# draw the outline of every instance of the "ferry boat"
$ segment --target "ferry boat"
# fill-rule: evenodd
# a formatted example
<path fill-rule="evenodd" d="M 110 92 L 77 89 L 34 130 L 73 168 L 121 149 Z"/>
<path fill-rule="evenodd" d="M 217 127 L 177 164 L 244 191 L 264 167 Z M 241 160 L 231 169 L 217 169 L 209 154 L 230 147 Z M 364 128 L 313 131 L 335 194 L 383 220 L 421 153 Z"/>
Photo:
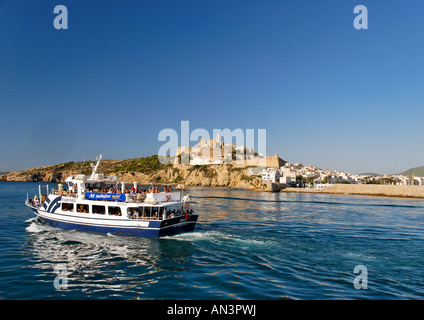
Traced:
<path fill-rule="evenodd" d="M 152 185 L 146 190 L 141 190 L 135 181 L 130 192 L 124 182 L 119 181 L 117 176 L 111 176 L 107 177 L 96 173 L 103 155 L 99 155 L 96 165 L 92 164 L 93 170 L 91 176 L 82 175 L 69 176 L 65 181 L 67 188 L 61 183 L 56 189 L 49 190 L 48 186 L 39 186 L 38 195 L 30 199 L 28 195 L 25 204 L 33 210 L 39 220 L 55 227 L 98 233 L 106 233 L 125 236 L 154 237 L 160 237 L 193 231 L 198 218 L 189 207 L 189 196 L 184 194 L 184 188 L 178 191 L 173 191 L 165 186 L 162 192 Z"/>

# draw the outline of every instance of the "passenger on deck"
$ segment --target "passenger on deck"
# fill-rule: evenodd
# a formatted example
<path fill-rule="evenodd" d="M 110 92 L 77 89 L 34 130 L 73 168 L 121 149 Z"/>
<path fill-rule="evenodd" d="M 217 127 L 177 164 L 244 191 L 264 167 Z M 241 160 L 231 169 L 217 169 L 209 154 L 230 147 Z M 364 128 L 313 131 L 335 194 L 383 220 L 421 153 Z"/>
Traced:
<path fill-rule="evenodd" d="M 33 205 L 37 207 L 40 205 L 38 197 L 35 195 L 33 199 Z"/>

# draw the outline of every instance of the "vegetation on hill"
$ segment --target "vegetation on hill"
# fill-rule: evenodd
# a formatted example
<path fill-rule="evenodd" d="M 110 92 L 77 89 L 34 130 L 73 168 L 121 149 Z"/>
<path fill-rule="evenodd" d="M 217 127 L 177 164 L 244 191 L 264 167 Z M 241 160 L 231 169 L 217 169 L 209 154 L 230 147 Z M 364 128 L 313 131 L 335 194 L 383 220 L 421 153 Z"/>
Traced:
<path fill-rule="evenodd" d="M 104 172 L 107 174 L 121 172 L 138 172 L 148 174 L 155 172 L 161 169 L 166 165 L 161 164 L 157 155 L 151 155 L 153 156 L 144 157 L 133 159 L 129 159 L 120 161 L 109 166 L 109 168 L 105 168 Z"/>
<path fill-rule="evenodd" d="M 401 175 L 410 176 L 408 177 L 413 176 L 424 177 L 424 166 L 420 166 L 420 167 L 411 168 L 411 169 L 404 171 L 406 172 L 401 173 Z"/>
<path fill-rule="evenodd" d="M 13 172 L 2 175 L 2 180 L 15 181 L 59 181 L 64 179 L 70 175 L 81 174 L 90 175 L 92 172 L 92 165 L 95 165 L 96 161 L 92 159 L 91 161 L 75 162 L 68 162 L 60 164 L 31 169 L 18 172 Z M 165 167 L 164 165 L 160 163 L 157 155 L 133 159 L 119 160 L 102 160 L 98 169 L 98 173 L 110 174 L 135 172 L 136 173 L 150 174 L 158 171 Z"/>

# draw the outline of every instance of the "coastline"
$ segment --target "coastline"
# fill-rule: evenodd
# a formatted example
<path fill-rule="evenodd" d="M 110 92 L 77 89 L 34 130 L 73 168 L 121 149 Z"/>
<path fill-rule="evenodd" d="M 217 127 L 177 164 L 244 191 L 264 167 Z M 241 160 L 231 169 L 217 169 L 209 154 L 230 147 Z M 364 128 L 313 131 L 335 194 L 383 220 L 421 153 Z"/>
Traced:
<path fill-rule="evenodd" d="M 424 199 L 424 186 L 410 185 L 382 185 L 360 184 L 336 184 L 336 185 L 323 189 L 294 188 L 286 188 L 281 190 L 280 192 L 307 193 L 339 194 L 354 195 L 379 196 L 386 197 L 396 197 L 420 199 Z"/>
<path fill-rule="evenodd" d="M 375 197 L 402 198 L 406 198 L 420 200 L 424 200 L 424 186 L 408 185 L 409 186 L 399 185 L 365 185 L 361 184 L 353 185 L 343 185 L 341 184 L 323 189 L 295 188 L 286 188 L 279 191 L 280 192 L 295 193 L 312 193 L 325 194 L 348 195 L 370 196 Z M 215 188 L 238 189 L 247 191 L 262 192 L 272 192 L 272 191 L 246 186 L 222 185 L 198 184 L 193 185 L 189 184 L 185 184 L 186 187 L 206 187 Z M 19 182 L 42 183 L 44 182 L 22 181 L 2 181 L 5 182 Z M 178 185 L 177 183 L 173 182 L 167 183 L 156 183 L 170 185 L 174 187 Z M 150 183 L 138 182 L 147 185 Z"/>
<path fill-rule="evenodd" d="M 187 165 L 167 165 L 151 172 L 141 172 L 137 170 L 132 171 L 122 165 L 127 165 L 126 160 L 119 162 L 111 160 L 104 160 L 101 165 L 101 170 L 118 176 L 120 181 L 125 181 L 131 184 L 135 181 L 142 184 L 148 184 L 152 183 L 160 185 L 177 185 L 183 182 L 186 187 L 204 186 L 211 187 L 221 187 L 235 189 L 242 189 L 250 191 L 273 192 L 313 193 L 372 196 L 424 199 L 424 186 L 416 185 L 388 185 L 366 184 L 338 184 L 322 189 L 296 188 L 286 188 L 279 190 L 275 190 L 259 176 L 250 175 L 248 167 L 238 167 L 226 164 L 193 166 Z M 82 163 L 69 163 L 27 170 L 0 175 L 0 181 L 17 182 L 55 182 L 64 181 L 68 176 L 77 174 L 81 172 Z"/>

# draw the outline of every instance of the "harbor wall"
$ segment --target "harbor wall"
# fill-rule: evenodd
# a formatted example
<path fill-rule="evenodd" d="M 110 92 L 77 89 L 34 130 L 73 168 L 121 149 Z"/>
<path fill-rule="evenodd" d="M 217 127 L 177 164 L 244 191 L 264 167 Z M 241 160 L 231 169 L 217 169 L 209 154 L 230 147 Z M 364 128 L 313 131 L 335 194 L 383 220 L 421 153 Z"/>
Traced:
<path fill-rule="evenodd" d="M 383 185 L 361 184 L 336 184 L 336 185 L 323 189 L 292 188 L 287 188 L 280 191 L 283 192 L 295 192 L 318 193 L 341 194 L 366 195 L 379 196 L 404 197 L 419 198 L 424 198 L 424 186 L 408 185 Z"/>

